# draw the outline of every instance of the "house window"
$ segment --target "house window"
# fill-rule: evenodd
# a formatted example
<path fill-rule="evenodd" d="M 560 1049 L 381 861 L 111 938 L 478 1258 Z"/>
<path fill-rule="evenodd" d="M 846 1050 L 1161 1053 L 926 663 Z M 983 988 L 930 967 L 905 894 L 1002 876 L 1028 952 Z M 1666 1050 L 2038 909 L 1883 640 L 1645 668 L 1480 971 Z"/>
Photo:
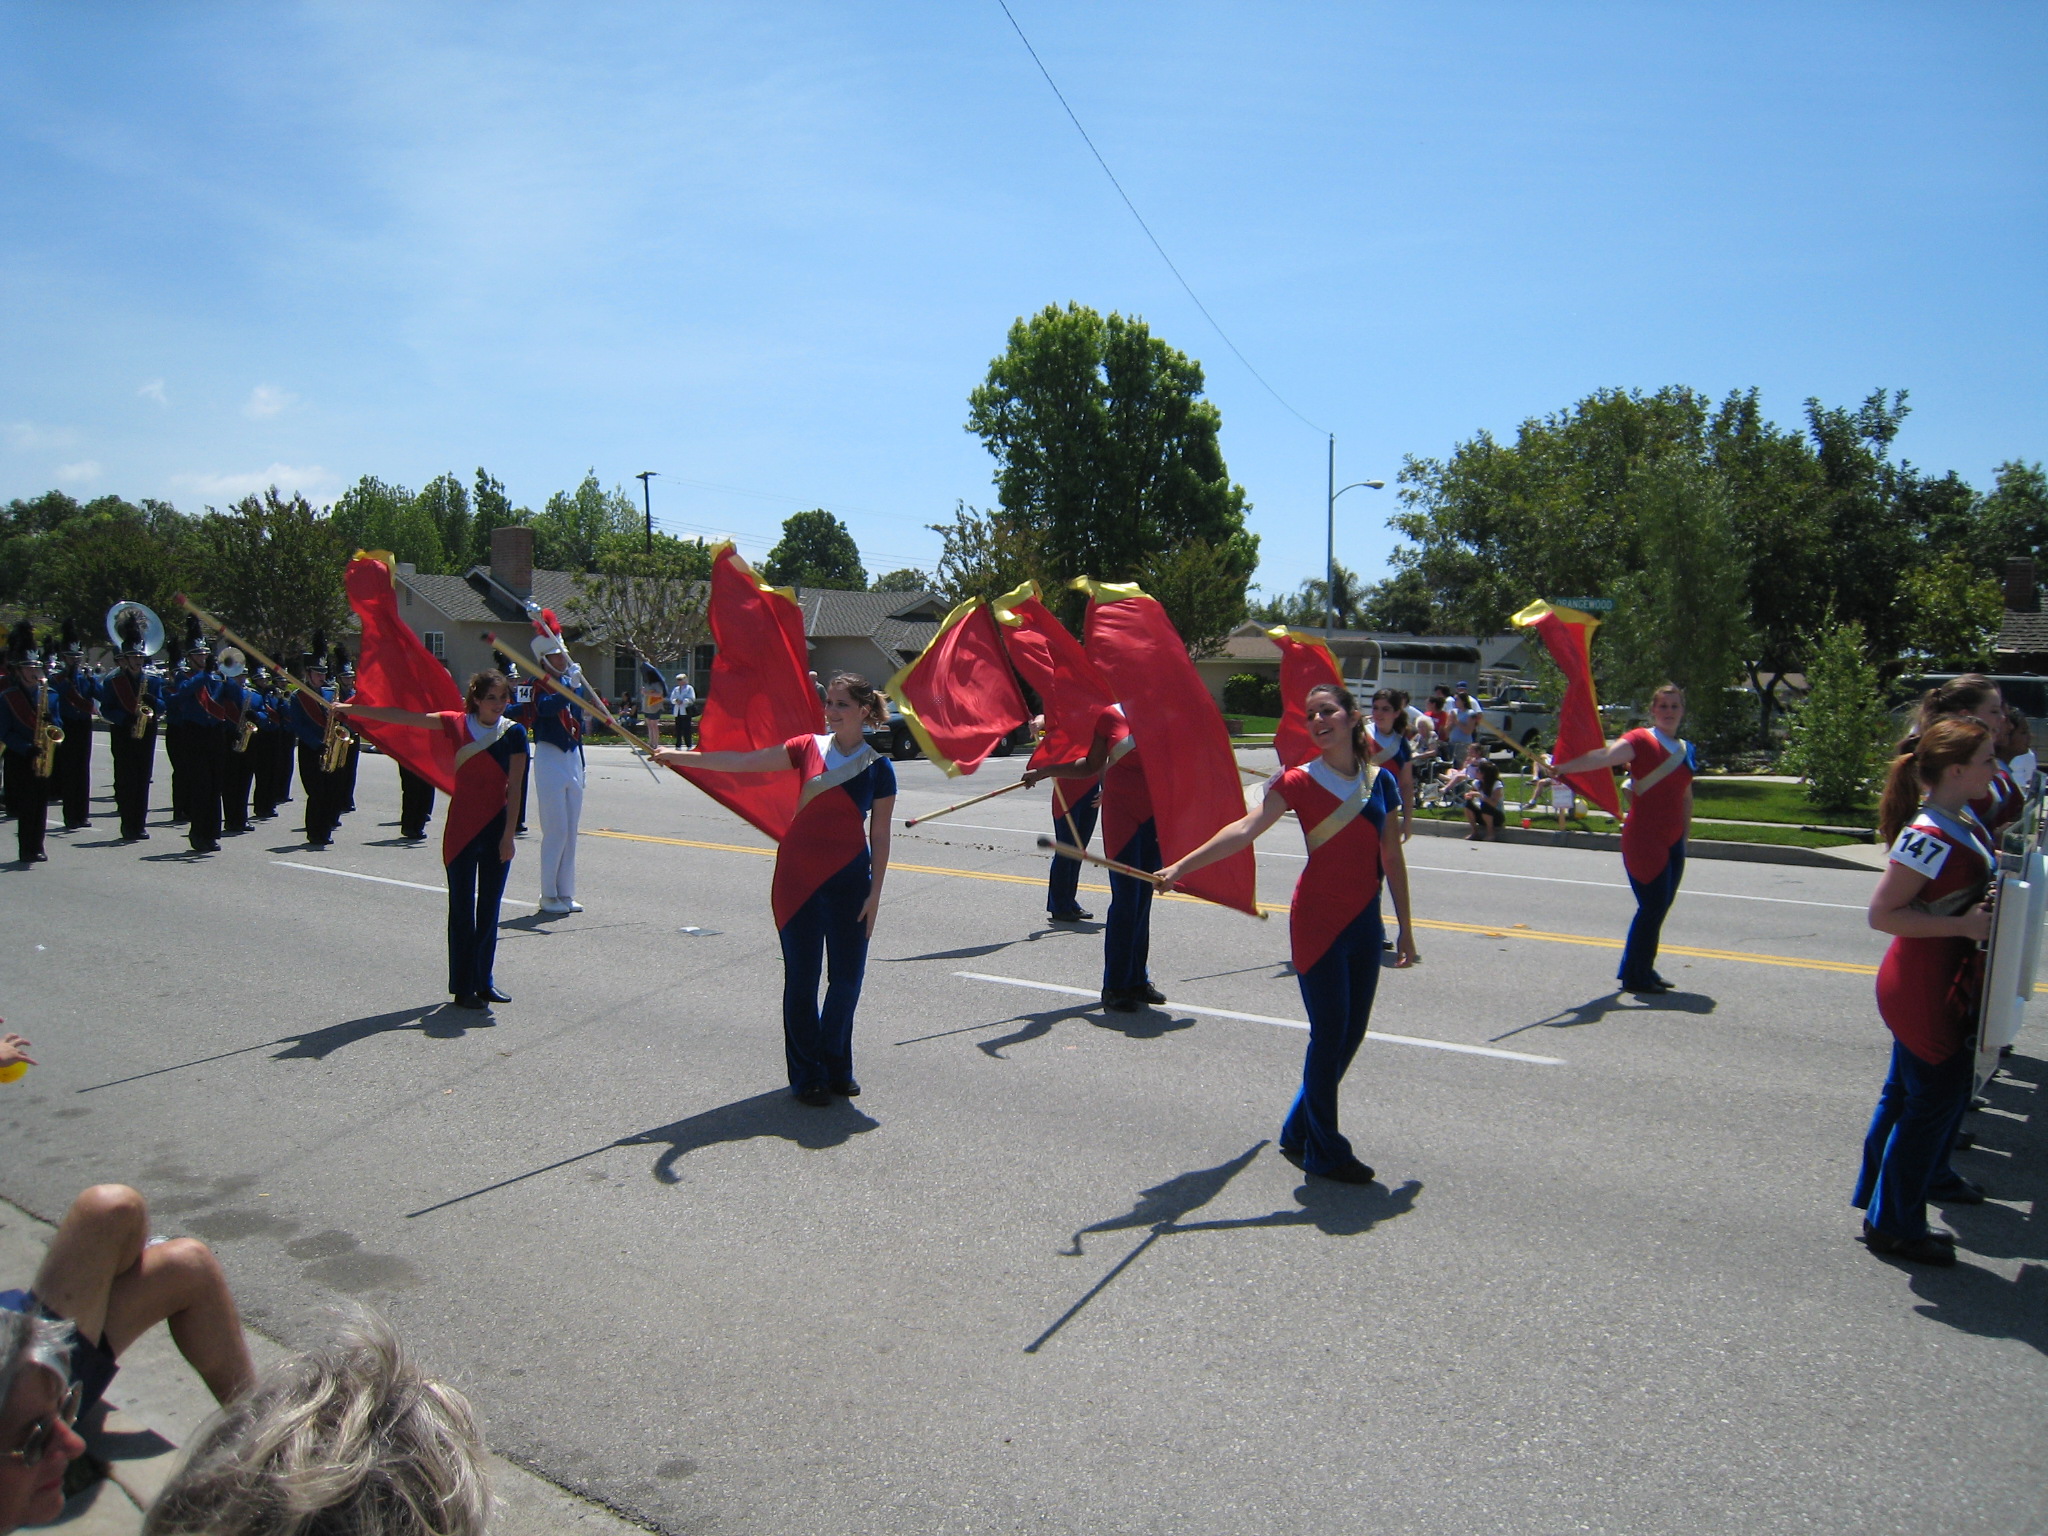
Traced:
<path fill-rule="evenodd" d="M 445 632 L 427 631 L 422 633 L 422 639 L 428 651 L 437 659 L 446 662 Z"/>
<path fill-rule="evenodd" d="M 614 674 L 611 697 L 622 702 L 634 700 L 637 696 L 637 671 L 635 654 L 628 648 L 619 645 L 614 652 Z"/>

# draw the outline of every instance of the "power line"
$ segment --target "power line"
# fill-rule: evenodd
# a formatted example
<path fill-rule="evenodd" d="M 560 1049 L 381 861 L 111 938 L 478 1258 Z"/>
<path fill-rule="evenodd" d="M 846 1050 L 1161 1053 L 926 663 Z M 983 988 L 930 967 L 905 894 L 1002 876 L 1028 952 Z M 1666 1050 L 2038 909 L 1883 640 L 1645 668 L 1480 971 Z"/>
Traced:
<path fill-rule="evenodd" d="M 1134 219 L 1188 296 L 1240 363 L 1283 408 L 1318 434 L 1328 435 L 1325 430 L 1308 419 L 1281 395 L 1248 360 L 1195 292 L 1125 191 L 1032 45 L 1005 0 L 997 0 L 1005 15 L 1079 134 Z"/>

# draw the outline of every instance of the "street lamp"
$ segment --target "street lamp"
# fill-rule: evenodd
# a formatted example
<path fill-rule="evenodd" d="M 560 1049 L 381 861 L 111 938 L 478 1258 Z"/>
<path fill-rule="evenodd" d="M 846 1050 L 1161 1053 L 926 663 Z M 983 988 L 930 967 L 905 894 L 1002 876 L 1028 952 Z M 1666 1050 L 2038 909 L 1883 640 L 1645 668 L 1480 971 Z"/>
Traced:
<path fill-rule="evenodd" d="M 1336 499 L 1350 489 L 1363 487 L 1376 490 L 1384 488 L 1385 481 L 1370 479 L 1352 483 L 1341 488 L 1336 487 L 1334 475 L 1334 434 L 1330 434 L 1328 444 L 1328 485 L 1326 543 L 1326 639 L 1334 630 L 1335 606 L 1334 568 L 1334 512 Z"/>
<path fill-rule="evenodd" d="M 651 555 L 652 543 L 651 496 L 649 482 L 659 472 L 643 471 L 634 476 L 642 482 L 645 513 L 645 551 Z"/>

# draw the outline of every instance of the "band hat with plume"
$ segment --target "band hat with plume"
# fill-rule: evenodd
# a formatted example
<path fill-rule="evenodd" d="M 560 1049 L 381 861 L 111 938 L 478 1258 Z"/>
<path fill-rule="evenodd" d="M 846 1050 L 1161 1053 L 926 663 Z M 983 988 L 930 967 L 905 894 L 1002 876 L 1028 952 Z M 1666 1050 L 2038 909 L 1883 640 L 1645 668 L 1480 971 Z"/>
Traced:
<path fill-rule="evenodd" d="M 531 649 L 537 657 L 544 657 L 551 654 L 568 654 L 561 624 L 553 610 L 541 608 L 530 600 L 525 605 L 536 635 Z"/>
<path fill-rule="evenodd" d="M 116 623 L 116 630 L 120 643 L 121 655 L 146 656 L 144 619 L 141 610 L 130 606 L 121 613 Z"/>
<path fill-rule="evenodd" d="M 326 642 L 324 629 L 316 628 L 312 633 L 309 649 L 300 656 L 300 667 L 302 672 L 317 670 L 324 672 L 326 668 Z"/>
<path fill-rule="evenodd" d="M 62 644 L 63 654 L 68 657 L 82 656 L 84 650 L 77 625 L 74 620 L 67 618 L 62 622 Z"/>
<path fill-rule="evenodd" d="M 211 648 L 202 623 L 196 614 L 187 614 L 187 632 L 185 648 L 188 653 L 210 652 Z"/>
<path fill-rule="evenodd" d="M 10 663 L 24 666 L 36 664 L 37 658 L 36 645 L 33 624 L 25 619 L 12 626 L 8 638 L 8 659 Z"/>

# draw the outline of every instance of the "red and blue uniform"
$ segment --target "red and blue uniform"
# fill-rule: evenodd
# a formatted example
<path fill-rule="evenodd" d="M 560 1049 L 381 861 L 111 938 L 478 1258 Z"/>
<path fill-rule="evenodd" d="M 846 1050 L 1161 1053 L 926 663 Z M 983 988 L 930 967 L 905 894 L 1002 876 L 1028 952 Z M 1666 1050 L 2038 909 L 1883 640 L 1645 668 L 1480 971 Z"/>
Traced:
<path fill-rule="evenodd" d="M 1852 1203 L 1866 1210 L 1871 1227 L 1886 1236 L 1906 1241 L 1927 1234 L 1925 1204 L 1971 1096 L 1975 1056 L 1970 1047 L 1984 981 L 1982 950 L 1969 938 L 1894 937 L 1880 966 L 1876 986 L 1879 1012 L 1894 1039 L 1890 1070 L 1866 1137 L 1862 1166 Z M 1903 828 L 1891 847 L 1890 860 L 1927 878 L 1911 908 L 1940 916 L 1960 916 L 1983 902 L 1996 869 L 1993 838 L 1972 813 L 1952 815 L 1929 803 Z"/>
<path fill-rule="evenodd" d="M 799 808 L 777 851 L 771 898 L 785 963 L 784 1015 L 785 1045 L 790 1087 L 799 1094 L 854 1085 L 851 1030 L 863 980 L 868 934 L 859 916 L 872 888 L 872 858 L 866 823 L 876 803 L 893 799 L 898 789 L 891 763 L 867 745 L 841 755 L 829 735 L 791 737 L 785 744 L 789 760 L 805 781 Z M 830 964 L 822 1011 L 818 983 Z"/>
<path fill-rule="evenodd" d="M 2000 836 L 2007 827 L 2018 821 L 2025 808 L 2025 792 L 2004 763 L 1998 763 L 1986 795 L 1969 803 L 1969 808 L 1978 821 L 1990 835 L 1994 850 Z"/>
<path fill-rule="evenodd" d="M 1308 846 L 1308 858 L 1294 891 L 1290 913 L 1291 957 L 1311 1027 L 1301 1087 L 1280 1132 L 1279 1147 L 1309 1172 L 1331 1175 L 1358 1162 L 1338 1123 L 1339 1084 L 1367 1031 L 1385 942 L 1380 906 L 1382 832 L 1387 818 L 1402 803 L 1398 782 L 1392 771 L 1368 769 L 1360 778 L 1344 779 L 1319 758 L 1280 773 L 1267 787 L 1295 812 Z"/>
<path fill-rule="evenodd" d="M 525 755 L 528 741 L 524 727 L 502 716 L 494 728 L 474 726 L 467 713 L 446 712 L 435 715 L 455 755 L 455 785 L 444 824 L 443 854 L 449 889 L 449 992 L 455 996 L 487 996 L 492 989 L 500 903 L 509 872 L 509 861 L 498 858 L 505 831 L 507 787 L 512 757 Z"/>
<path fill-rule="evenodd" d="M 1052 779 L 1052 819 L 1054 840 L 1085 850 L 1095 831 L 1101 802 L 1101 777 L 1082 780 Z M 1047 915 L 1072 918 L 1082 913 L 1078 900 L 1080 861 L 1056 854 L 1052 857 L 1047 889 Z"/>
<path fill-rule="evenodd" d="M 1101 821 L 1105 847 L 1114 861 L 1153 872 L 1163 865 L 1149 787 L 1138 744 L 1119 706 L 1104 712 L 1095 729 L 1109 741 L 1107 765 L 1101 780 Z M 1105 951 L 1102 990 L 1105 997 L 1142 992 L 1149 987 L 1149 921 L 1155 887 L 1152 882 L 1111 871 L 1109 875 L 1111 898 L 1104 928 Z"/>
<path fill-rule="evenodd" d="M 1697 763 L 1691 744 L 1646 727 L 1626 732 L 1622 739 L 1635 749 L 1630 762 L 1630 805 L 1620 836 L 1625 871 L 1639 906 L 1623 951 L 1618 977 L 1624 989 L 1642 989 L 1660 981 L 1654 969 L 1664 921 L 1682 879 L 1690 815 L 1690 789 Z"/>

